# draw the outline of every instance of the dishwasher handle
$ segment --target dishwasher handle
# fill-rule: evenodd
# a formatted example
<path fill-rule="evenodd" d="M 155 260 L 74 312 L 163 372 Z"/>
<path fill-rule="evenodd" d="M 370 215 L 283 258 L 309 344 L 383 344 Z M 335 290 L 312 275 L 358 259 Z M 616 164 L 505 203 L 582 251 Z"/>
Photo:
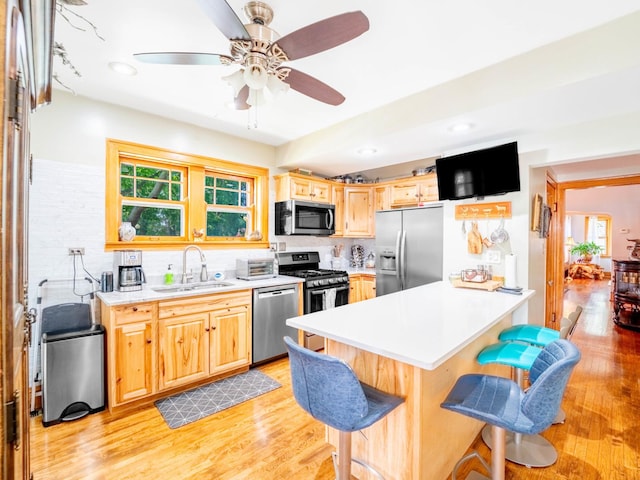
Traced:
<path fill-rule="evenodd" d="M 297 289 L 293 288 L 288 288 L 286 289 L 282 289 L 265 292 L 262 292 L 258 291 L 258 299 L 270 298 L 272 297 L 286 295 L 295 294 Z"/>

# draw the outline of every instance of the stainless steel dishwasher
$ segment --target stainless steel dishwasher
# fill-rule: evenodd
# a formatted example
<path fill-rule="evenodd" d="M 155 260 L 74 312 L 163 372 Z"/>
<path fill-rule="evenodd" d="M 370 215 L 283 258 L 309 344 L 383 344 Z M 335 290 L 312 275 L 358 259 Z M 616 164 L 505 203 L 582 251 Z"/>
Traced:
<path fill-rule="evenodd" d="M 262 363 L 266 361 L 285 354 L 286 350 L 283 337 L 287 335 L 297 340 L 298 330 L 286 325 L 286 319 L 299 315 L 299 284 L 288 284 L 275 286 L 258 288 L 253 290 L 252 348 L 252 364 Z"/>

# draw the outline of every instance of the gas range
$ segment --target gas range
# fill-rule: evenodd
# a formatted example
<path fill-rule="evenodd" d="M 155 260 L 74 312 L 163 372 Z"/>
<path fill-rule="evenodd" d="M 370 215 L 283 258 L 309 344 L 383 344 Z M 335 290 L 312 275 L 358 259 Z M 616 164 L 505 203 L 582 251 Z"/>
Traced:
<path fill-rule="evenodd" d="M 305 287 L 310 288 L 325 286 L 333 286 L 348 283 L 349 279 L 347 271 L 342 271 L 318 268 L 320 261 L 318 252 L 283 252 L 277 254 L 279 274 L 294 276 L 305 279 Z"/>

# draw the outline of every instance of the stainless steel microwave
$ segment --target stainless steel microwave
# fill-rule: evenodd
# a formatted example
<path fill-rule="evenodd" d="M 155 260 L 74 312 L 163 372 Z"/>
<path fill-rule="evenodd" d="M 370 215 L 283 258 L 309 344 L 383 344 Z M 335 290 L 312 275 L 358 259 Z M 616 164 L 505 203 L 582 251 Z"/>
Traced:
<path fill-rule="evenodd" d="M 288 200 L 275 203 L 275 235 L 306 235 L 327 236 L 335 233 L 335 205 L 296 200 Z"/>

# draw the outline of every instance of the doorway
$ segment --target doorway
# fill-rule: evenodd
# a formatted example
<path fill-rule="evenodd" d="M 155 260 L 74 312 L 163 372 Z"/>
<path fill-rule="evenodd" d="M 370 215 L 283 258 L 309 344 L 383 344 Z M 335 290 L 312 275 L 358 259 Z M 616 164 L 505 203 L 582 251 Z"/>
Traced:
<path fill-rule="evenodd" d="M 634 175 L 623 177 L 599 178 L 594 179 L 560 182 L 556 184 L 556 196 L 557 202 L 555 227 L 551 231 L 552 242 L 547 251 L 547 261 L 548 271 L 547 276 L 551 278 L 553 285 L 552 292 L 546 292 L 554 298 L 547 297 L 547 311 L 554 305 L 557 310 L 557 317 L 561 318 L 565 314 L 562 310 L 564 295 L 564 283 L 565 271 L 564 252 L 565 244 L 564 240 L 565 224 L 565 218 L 567 210 L 567 203 L 566 196 L 568 190 L 636 185 L 640 185 L 640 175 Z M 614 255 L 620 256 L 620 253 L 614 250 Z M 619 202 L 624 202 L 625 198 L 620 198 Z M 612 190 L 612 195 L 615 195 L 615 190 Z M 553 328 L 553 325 L 546 324 Z"/>

